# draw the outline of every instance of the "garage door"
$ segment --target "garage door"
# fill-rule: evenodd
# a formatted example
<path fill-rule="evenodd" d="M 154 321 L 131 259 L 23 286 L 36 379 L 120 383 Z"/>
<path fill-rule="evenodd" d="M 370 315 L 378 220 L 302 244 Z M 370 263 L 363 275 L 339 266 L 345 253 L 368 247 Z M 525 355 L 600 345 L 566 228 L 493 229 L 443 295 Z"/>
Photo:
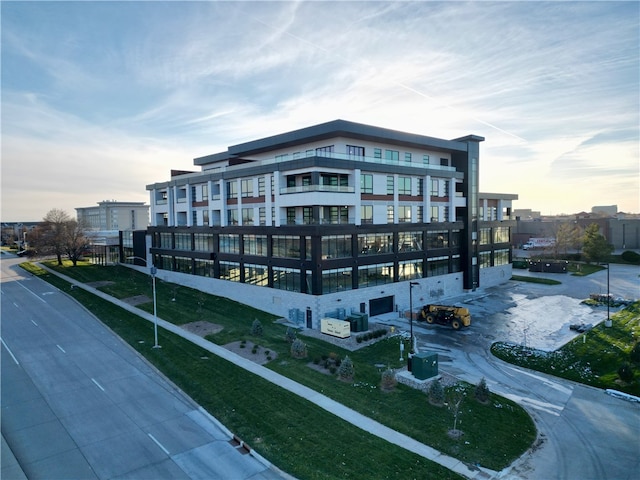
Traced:
<path fill-rule="evenodd" d="M 369 302 L 369 315 L 370 317 L 394 311 L 394 296 L 388 296 L 375 299 L 371 299 Z"/>

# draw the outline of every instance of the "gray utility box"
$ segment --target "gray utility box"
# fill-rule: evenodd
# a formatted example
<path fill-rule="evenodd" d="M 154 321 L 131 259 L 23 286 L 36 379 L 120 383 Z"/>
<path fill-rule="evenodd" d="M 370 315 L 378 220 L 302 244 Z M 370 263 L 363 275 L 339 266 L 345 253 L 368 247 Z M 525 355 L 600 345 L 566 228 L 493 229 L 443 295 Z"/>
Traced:
<path fill-rule="evenodd" d="M 412 372 L 415 378 L 422 380 L 434 377 L 438 375 L 438 353 L 419 353 L 412 356 Z"/>

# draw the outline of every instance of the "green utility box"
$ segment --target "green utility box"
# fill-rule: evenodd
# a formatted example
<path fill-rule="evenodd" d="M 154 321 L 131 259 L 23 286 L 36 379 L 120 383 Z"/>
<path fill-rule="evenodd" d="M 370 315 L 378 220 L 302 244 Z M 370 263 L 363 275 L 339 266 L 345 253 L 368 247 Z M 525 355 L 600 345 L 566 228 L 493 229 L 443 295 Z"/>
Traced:
<path fill-rule="evenodd" d="M 412 372 L 415 378 L 422 380 L 434 377 L 438 375 L 438 353 L 419 353 L 412 356 Z"/>
<path fill-rule="evenodd" d="M 347 319 L 351 323 L 351 332 L 360 332 L 367 331 L 369 327 L 368 326 L 368 314 L 364 313 L 356 312 L 352 312 Z"/>

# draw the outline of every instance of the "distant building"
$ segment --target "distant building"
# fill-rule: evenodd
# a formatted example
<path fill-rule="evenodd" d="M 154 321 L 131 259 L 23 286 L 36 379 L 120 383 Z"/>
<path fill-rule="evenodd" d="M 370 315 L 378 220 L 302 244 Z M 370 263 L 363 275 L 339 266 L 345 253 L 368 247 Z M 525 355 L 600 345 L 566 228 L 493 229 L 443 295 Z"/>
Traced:
<path fill-rule="evenodd" d="M 618 209 L 617 205 L 612 205 L 608 206 L 593 206 L 591 210 L 591 213 L 596 215 L 603 216 L 608 216 L 612 217 L 616 215 L 618 213 Z"/>
<path fill-rule="evenodd" d="M 510 230 L 515 226 L 511 203 L 518 195 L 479 193 L 480 145 L 484 138 L 473 135 L 447 140 L 337 120 L 229 147 L 227 151 L 194 159 L 201 172 L 173 172 L 170 180 L 146 186 L 150 194 L 151 218 L 149 256 L 161 277 L 238 300 L 318 329 L 321 317 L 363 312 L 372 316 L 409 308 L 410 288 L 417 307 L 446 297 L 507 281 L 511 276 Z M 135 234 L 123 239 L 123 256 L 146 257 L 147 251 L 137 248 Z"/>
<path fill-rule="evenodd" d="M 102 264 L 117 263 L 119 259 L 120 231 L 134 231 L 147 229 L 149 222 L 149 205 L 145 205 L 144 202 L 121 202 L 113 200 L 106 200 L 97 203 L 97 206 L 75 208 L 78 222 L 82 223 L 88 228 L 87 235 L 90 240 L 90 252 L 87 256 L 97 263 Z"/>
<path fill-rule="evenodd" d="M 144 204 L 144 202 L 120 202 L 113 200 L 107 200 L 97 203 L 97 206 L 85 207 L 76 208 L 78 222 L 84 223 L 89 228 L 93 230 L 109 231 L 130 230 L 136 230 L 145 229 L 149 224 L 149 206 Z"/>

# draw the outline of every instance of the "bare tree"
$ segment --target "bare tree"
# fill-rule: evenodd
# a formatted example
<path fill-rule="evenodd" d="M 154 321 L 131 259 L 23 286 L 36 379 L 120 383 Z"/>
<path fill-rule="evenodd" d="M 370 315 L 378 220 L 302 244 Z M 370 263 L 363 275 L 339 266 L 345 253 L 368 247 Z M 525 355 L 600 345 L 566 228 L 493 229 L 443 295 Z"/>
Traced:
<path fill-rule="evenodd" d="M 75 220 L 70 220 L 66 225 L 64 243 L 65 252 L 71 261 L 75 267 L 78 261 L 89 246 L 89 242 L 86 236 L 86 227 L 82 223 Z"/>
<path fill-rule="evenodd" d="M 36 240 L 38 252 L 56 255 L 58 265 L 62 265 L 62 256 L 66 255 L 73 264 L 75 266 L 83 253 L 86 249 L 89 243 L 86 235 L 86 226 L 72 218 L 64 211 L 60 209 L 54 208 L 47 213 L 43 219 L 43 223 L 31 237 Z"/>

